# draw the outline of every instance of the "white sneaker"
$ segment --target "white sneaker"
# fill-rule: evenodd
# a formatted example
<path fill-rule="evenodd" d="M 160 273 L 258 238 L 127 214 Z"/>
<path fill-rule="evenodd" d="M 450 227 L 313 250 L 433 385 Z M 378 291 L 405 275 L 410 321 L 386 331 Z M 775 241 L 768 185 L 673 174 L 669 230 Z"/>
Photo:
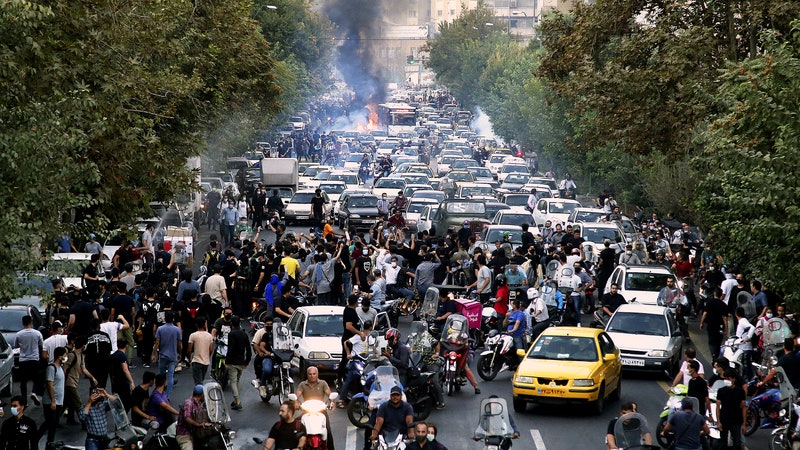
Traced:
<path fill-rule="evenodd" d="M 177 373 L 181 372 L 183 369 L 184 368 L 180 365 L 176 365 L 174 372 Z"/>
<path fill-rule="evenodd" d="M 259 395 L 262 397 L 266 397 L 267 395 L 267 390 L 265 386 L 261 386 L 257 389 L 259 390 Z"/>
<path fill-rule="evenodd" d="M 260 384 L 259 380 L 254 379 L 252 380 L 251 381 L 251 385 L 255 388 L 259 388 Z"/>
<path fill-rule="evenodd" d="M 577 327 L 582 327 L 581 323 L 579 323 L 578 322 Z"/>
<path fill-rule="evenodd" d="M 30 396 L 36 406 L 40 406 L 41 405 L 41 401 L 38 395 L 34 393 L 33 392 Z"/>

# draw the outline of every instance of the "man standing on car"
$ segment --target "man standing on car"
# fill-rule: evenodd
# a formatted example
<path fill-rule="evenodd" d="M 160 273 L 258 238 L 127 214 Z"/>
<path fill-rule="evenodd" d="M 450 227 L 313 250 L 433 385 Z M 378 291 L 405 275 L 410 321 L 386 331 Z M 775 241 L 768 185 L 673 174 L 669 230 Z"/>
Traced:
<path fill-rule="evenodd" d="M 313 218 L 316 226 L 321 230 L 323 227 L 325 218 L 324 209 L 327 202 L 322 196 L 322 191 L 318 187 L 315 191 L 315 197 L 311 198 L 312 214 Z"/>

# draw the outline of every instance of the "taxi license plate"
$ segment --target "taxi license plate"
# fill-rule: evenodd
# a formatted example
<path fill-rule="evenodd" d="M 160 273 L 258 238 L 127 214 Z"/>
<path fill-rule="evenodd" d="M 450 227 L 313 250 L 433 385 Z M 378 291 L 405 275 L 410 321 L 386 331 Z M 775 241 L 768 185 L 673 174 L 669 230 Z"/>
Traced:
<path fill-rule="evenodd" d="M 627 366 L 633 366 L 644 367 L 646 362 L 642 359 L 622 358 L 621 358 L 621 364 Z"/>
<path fill-rule="evenodd" d="M 560 389 L 544 388 L 540 389 L 537 389 L 537 393 L 541 395 L 550 395 L 559 396 L 563 395 L 564 391 Z"/>

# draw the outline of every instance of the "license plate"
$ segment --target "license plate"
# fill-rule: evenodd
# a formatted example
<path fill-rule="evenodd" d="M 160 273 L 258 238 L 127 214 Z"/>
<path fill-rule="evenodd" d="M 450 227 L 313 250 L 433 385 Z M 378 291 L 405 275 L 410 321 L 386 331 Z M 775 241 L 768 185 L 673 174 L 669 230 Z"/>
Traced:
<path fill-rule="evenodd" d="M 297 216 L 297 220 L 308 220 L 309 218 L 309 216 Z"/>
<path fill-rule="evenodd" d="M 642 359 L 621 358 L 621 363 L 622 365 L 644 367 L 646 362 Z"/>
<path fill-rule="evenodd" d="M 563 395 L 564 391 L 560 389 L 556 389 L 547 388 L 543 389 L 537 389 L 537 393 L 541 395 L 544 395 L 559 396 Z"/>

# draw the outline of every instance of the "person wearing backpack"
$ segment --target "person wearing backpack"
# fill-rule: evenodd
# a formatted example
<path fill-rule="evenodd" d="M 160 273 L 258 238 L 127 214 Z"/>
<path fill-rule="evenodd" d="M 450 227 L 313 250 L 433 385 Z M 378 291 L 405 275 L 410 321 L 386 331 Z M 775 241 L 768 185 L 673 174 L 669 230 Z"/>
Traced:
<path fill-rule="evenodd" d="M 217 240 L 211 240 L 209 244 L 209 248 L 204 256 L 204 264 L 208 270 L 216 264 L 220 264 L 221 253 L 217 247 Z"/>
<path fill-rule="evenodd" d="M 142 338 L 137 348 L 139 357 L 143 360 L 143 367 L 150 368 L 150 358 L 154 342 L 155 331 L 158 323 L 158 314 L 161 309 L 161 304 L 156 299 L 156 289 L 153 287 L 147 287 L 145 295 L 145 301 L 143 302 L 137 315 L 137 330 L 142 330 Z"/>
<path fill-rule="evenodd" d="M 54 441 L 57 426 L 63 410 L 65 389 L 65 374 L 62 365 L 66 357 L 67 351 L 65 347 L 57 347 L 54 352 L 54 361 L 46 367 L 46 387 L 44 391 L 43 402 L 43 408 L 44 422 L 39 429 L 39 433 L 40 439 L 46 432 L 47 436 L 47 445 Z"/>
<path fill-rule="evenodd" d="M 304 448 L 306 439 L 306 431 L 305 427 L 299 420 L 295 418 L 295 407 L 293 401 L 287 400 L 281 404 L 279 411 L 280 420 L 274 424 L 270 430 L 267 440 L 264 443 L 263 450 L 295 449 Z"/>

